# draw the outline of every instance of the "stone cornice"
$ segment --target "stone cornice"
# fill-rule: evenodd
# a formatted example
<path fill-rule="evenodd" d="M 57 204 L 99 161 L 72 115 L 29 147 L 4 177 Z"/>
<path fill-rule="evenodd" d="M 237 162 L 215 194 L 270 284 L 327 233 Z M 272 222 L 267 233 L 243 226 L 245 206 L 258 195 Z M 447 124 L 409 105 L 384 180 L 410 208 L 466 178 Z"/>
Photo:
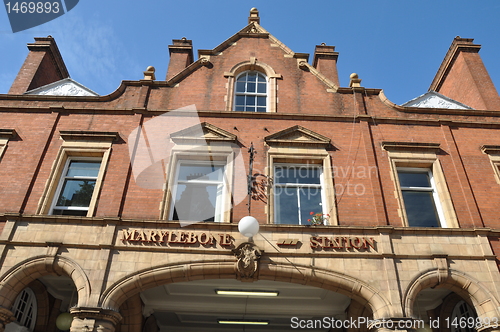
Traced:
<path fill-rule="evenodd" d="M 296 232 L 300 231 L 305 232 L 325 232 L 329 231 L 344 232 L 367 232 L 371 233 L 426 234 L 442 235 L 479 234 L 479 233 L 490 236 L 500 236 L 500 229 L 493 229 L 488 227 L 476 228 L 438 228 L 416 227 L 397 227 L 388 225 L 362 226 L 336 225 L 325 225 L 321 226 L 274 224 L 260 224 L 260 230 L 268 232 Z M 99 225 L 105 226 L 110 224 L 131 226 L 150 227 L 167 227 L 171 228 L 180 227 L 179 222 L 175 221 L 147 219 L 131 219 L 115 217 L 106 217 L 102 218 L 96 217 L 63 216 L 47 215 L 34 215 L 15 213 L 0 213 L 0 220 L 5 221 L 22 221 L 46 223 L 80 224 Z M 238 223 L 196 223 L 183 228 L 187 230 L 218 230 L 237 231 Z"/>
<path fill-rule="evenodd" d="M 109 132 L 87 131 L 60 131 L 60 135 L 63 140 L 68 141 L 92 141 L 111 142 L 117 139 L 119 136 L 118 132 Z"/>
<path fill-rule="evenodd" d="M 440 149 L 440 143 L 431 143 L 409 142 L 391 142 L 383 141 L 382 144 L 382 148 L 388 151 L 403 150 L 407 151 L 408 150 L 414 150 L 434 152 L 438 152 Z"/>
<path fill-rule="evenodd" d="M 486 154 L 500 154 L 500 145 L 485 145 L 481 146 L 481 151 Z"/>
<path fill-rule="evenodd" d="M 0 129 L 0 138 L 7 139 L 8 139 L 12 138 L 16 136 L 16 131 L 13 129 Z"/>

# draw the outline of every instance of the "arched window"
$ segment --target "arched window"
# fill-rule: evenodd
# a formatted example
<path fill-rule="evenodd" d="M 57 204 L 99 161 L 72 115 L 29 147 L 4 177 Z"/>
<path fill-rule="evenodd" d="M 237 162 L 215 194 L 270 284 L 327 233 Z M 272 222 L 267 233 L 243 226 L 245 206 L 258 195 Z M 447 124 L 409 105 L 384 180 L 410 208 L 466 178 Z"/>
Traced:
<path fill-rule="evenodd" d="M 233 66 L 230 71 L 223 73 L 227 80 L 226 88 L 228 93 L 223 97 L 226 104 L 225 111 L 253 112 L 276 112 L 278 100 L 277 95 L 277 80 L 282 79 L 282 75 L 274 71 L 272 67 L 251 57 L 248 61 L 241 62 Z"/>
<path fill-rule="evenodd" d="M 475 322 L 476 316 L 474 309 L 469 306 L 466 302 L 462 300 L 462 301 L 458 302 L 454 308 L 451 319 L 450 323 L 452 332 L 475 332 L 476 330 L 471 326 L 475 325 L 470 323 Z"/>
<path fill-rule="evenodd" d="M 33 331 L 36 322 L 37 308 L 37 304 L 35 294 L 31 288 L 25 288 L 17 297 L 12 308 L 12 311 L 16 319 L 19 324 L 26 327 L 31 331 Z"/>
<path fill-rule="evenodd" d="M 235 85 L 235 92 L 234 111 L 259 112 L 266 112 L 268 103 L 267 100 L 267 92 L 268 84 L 267 77 L 259 71 L 245 71 L 237 77 Z"/>

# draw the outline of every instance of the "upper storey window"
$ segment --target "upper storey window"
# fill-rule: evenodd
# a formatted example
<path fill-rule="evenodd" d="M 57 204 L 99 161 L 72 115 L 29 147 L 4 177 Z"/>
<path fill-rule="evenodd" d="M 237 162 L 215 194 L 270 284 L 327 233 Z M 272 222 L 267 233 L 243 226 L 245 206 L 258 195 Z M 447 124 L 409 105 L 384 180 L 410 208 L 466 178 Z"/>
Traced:
<path fill-rule="evenodd" d="M 232 67 L 229 72 L 224 72 L 224 75 L 227 79 L 226 88 L 228 93 L 223 97 L 226 104 L 225 111 L 252 112 L 268 112 L 272 113 L 277 111 L 278 98 L 277 93 L 278 87 L 277 80 L 282 79 L 282 75 L 275 72 L 272 67 L 262 62 L 258 61 L 255 57 L 251 57 L 248 61 L 241 62 Z"/>
<path fill-rule="evenodd" d="M 440 204 L 440 200 L 435 186 L 432 172 L 426 168 L 397 168 L 397 172 L 402 196 L 407 218 L 408 225 L 416 227 L 439 227 L 443 225 L 445 219 Z"/>
<path fill-rule="evenodd" d="M 68 215 L 87 216 L 92 197 L 93 195 L 101 164 L 101 159 L 97 160 L 92 158 L 78 160 L 68 158 L 64 171 L 57 190 L 56 199 L 53 203 L 52 215 Z"/>
<path fill-rule="evenodd" d="M 235 104 L 234 109 L 235 111 L 258 112 L 267 112 L 267 80 L 266 76 L 259 72 L 255 71 L 246 71 L 239 75 L 236 81 L 235 88 Z"/>

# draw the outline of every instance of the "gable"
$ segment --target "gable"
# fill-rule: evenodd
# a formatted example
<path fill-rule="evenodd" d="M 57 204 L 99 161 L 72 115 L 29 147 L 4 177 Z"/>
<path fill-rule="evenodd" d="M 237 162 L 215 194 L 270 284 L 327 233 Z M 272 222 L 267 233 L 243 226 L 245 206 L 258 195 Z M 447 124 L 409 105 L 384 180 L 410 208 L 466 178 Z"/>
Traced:
<path fill-rule="evenodd" d="M 267 31 L 257 22 L 252 22 L 232 36 L 224 41 L 213 49 L 209 50 L 198 50 L 198 55 L 199 59 L 191 64 L 168 80 L 169 84 L 174 85 L 195 71 L 205 66 L 210 67 L 214 63 L 214 58 L 223 55 L 230 48 L 238 45 L 238 42 L 243 39 L 265 39 L 269 41 L 270 47 L 281 51 L 283 58 L 287 58 L 294 59 L 297 63 L 297 67 L 302 71 L 310 73 L 322 82 L 326 87 L 327 91 L 333 92 L 339 89 L 337 85 L 321 73 L 313 66 L 308 63 L 309 54 L 305 53 L 300 53 L 294 52 L 283 43 Z M 262 58 L 259 54 L 255 54 L 255 58 Z M 251 57 L 243 60 L 248 61 Z M 233 66 L 238 64 L 234 62 Z"/>
<path fill-rule="evenodd" d="M 25 92 L 25 94 L 30 95 L 41 95 L 64 96 L 99 96 L 97 93 L 70 78 L 66 78 L 56 82 L 48 84 L 44 86 Z"/>
<path fill-rule="evenodd" d="M 459 102 L 454 100 L 434 91 L 430 91 L 422 95 L 403 104 L 402 106 L 410 107 L 427 108 L 432 108 L 455 109 L 472 109 L 472 108 Z"/>

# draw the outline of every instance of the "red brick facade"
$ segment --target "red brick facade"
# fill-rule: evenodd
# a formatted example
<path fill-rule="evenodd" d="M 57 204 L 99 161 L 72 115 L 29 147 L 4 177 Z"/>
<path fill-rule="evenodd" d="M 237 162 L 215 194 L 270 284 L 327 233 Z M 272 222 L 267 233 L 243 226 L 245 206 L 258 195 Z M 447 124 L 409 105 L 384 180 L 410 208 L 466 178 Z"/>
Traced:
<path fill-rule="evenodd" d="M 479 56 L 479 47 L 469 39 L 456 38 L 431 86 L 433 90 L 475 109 L 469 110 L 405 107 L 396 105 L 387 100 L 380 89 L 364 88 L 352 80 L 352 87 L 340 87 L 336 66 L 338 54 L 333 46 L 317 45 L 312 65 L 306 63 L 308 55 L 293 52 L 260 27 L 251 24 L 213 50 L 199 50 L 199 60 L 193 60 L 191 40 L 175 40 L 170 47 L 171 58 L 166 80 L 124 81 L 118 90 L 107 96 L 93 97 L 51 96 L 28 95 L 22 93 L 69 76 L 52 37 L 36 39 L 8 95 L 0 95 L 0 129 L 15 130 L 15 134 L 9 137 L 0 162 L 0 213 L 2 225 L 12 216 L 21 217 L 45 216 L 49 222 L 67 222 L 68 218 L 50 216 L 39 209 L 62 144 L 61 132 L 116 132 L 93 217 L 82 217 L 83 220 L 103 219 L 124 220 L 138 222 L 160 220 L 165 191 L 158 189 L 147 189 L 136 184 L 130 161 L 130 135 L 134 129 L 163 114 L 190 105 L 196 106 L 200 120 L 235 135 L 248 168 L 248 149 L 252 142 L 257 152 L 253 166 L 255 172 L 265 173 L 269 162 L 270 145 L 266 143 L 266 137 L 297 125 L 331 139 L 331 145 L 327 150 L 331 163 L 335 198 L 336 224 L 341 227 L 385 227 L 397 229 L 407 227 L 402 215 L 388 150 L 383 148 L 384 142 L 439 144 L 436 155 L 446 181 L 440 185 L 448 190 L 457 224 L 455 228 L 485 230 L 495 256 L 500 254 L 499 237 L 500 181 L 493 165 L 496 152 L 488 153 L 486 146 L 500 147 L 500 98 Z M 269 66 L 276 74 L 276 112 L 259 113 L 227 111 L 230 73 L 237 65 L 246 63 L 251 68 Z M 266 225 L 270 208 L 263 200 L 253 200 L 251 214 Z M 247 198 L 230 210 L 231 219 L 224 222 L 235 224 L 247 213 Z M 418 157 L 422 150 L 402 149 Z M 234 187 L 236 192 L 245 192 L 247 187 Z M 134 311 L 124 303 L 124 312 Z M 155 73 L 161 80 L 166 73 Z"/>

